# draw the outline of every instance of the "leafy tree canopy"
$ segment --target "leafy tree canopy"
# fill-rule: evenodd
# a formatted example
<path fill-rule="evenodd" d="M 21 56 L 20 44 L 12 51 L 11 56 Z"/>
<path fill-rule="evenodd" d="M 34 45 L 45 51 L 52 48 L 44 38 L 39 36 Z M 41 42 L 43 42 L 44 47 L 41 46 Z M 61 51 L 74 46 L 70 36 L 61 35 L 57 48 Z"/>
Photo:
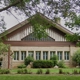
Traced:
<path fill-rule="evenodd" d="M 80 15 L 76 15 L 80 13 L 80 0 L 0 0 L 1 5 L 0 8 L 0 12 L 5 11 L 7 12 L 5 13 L 11 13 L 12 15 L 12 10 L 14 7 L 15 12 L 19 14 L 19 15 L 22 14 L 26 14 L 24 15 L 29 17 L 38 12 L 42 13 L 47 16 L 52 20 L 54 20 L 58 17 L 63 17 L 65 19 L 66 23 L 65 23 L 68 27 L 73 28 L 75 27 L 78 28 L 80 27 Z M 38 38 L 42 38 L 40 37 L 44 35 L 41 34 L 46 34 L 45 31 L 46 28 L 42 28 L 40 25 L 40 23 L 37 23 L 36 19 L 34 23 L 34 25 L 32 22 L 33 26 L 35 26 L 33 30 L 35 31 L 33 32 L 37 32 L 34 34 L 38 34 Z M 3 17 L 0 22 L 1 26 L 2 24 L 1 30 L 3 29 L 4 21 Z M 43 23 L 42 27 L 43 26 L 45 27 L 44 23 Z M 40 27 L 37 27 L 38 26 Z"/>

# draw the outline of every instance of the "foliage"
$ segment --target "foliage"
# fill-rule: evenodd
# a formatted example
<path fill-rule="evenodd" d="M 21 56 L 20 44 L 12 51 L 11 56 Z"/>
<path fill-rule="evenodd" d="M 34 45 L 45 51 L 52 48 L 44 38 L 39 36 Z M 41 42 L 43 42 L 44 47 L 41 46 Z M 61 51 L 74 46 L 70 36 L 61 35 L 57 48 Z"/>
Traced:
<path fill-rule="evenodd" d="M 31 64 L 29 63 L 34 61 L 35 60 L 31 57 L 29 55 L 26 59 L 25 57 L 24 63 L 27 67 L 28 64 Z"/>
<path fill-rule="evenodd" d="M 7 69 L 0 69 L 0 74 L 9 74 L 11 72 Z"/>
<path fill-rule="evenodd" d="M 5 43 L 0 42 L 0 54 L 4 54 L 3 53 L 8 51 L 9 45 L 3 44 Z"/>
<path fill-rule="evenodd" d="M 22 64 L 23 65 L 16 66 L 19 68 L 26 68 L 26 65 Z"/>
<path fill-rule="evenodd" d="M 80 13 L 80 1 L 78 0 L 74 1 L 76 0 L 0 0 L 0 3 L 5 5 L 3 6 L 1 6 L 0 12 L 5 11 L 8 13 L 11 13 L 12 15 L 12 8 L 14 8 L 14 11 L 20 15 L 24 13 L 25 13 L 25 16 L 31 17 L 32 15 L 33 14 L 39 12 L 40 12 L 45 15 L 49 17 L 53 22 L 55 18 L 56 17 L 62 17 L 66 20 L 64 21 L 69 21 L 65 23 L 67 24 L 66 25 L 71 28 L 73 28 L 75 25 L 77 29 L 78 27 L 79 29 L 80 23 L 80 15 L 76 15 Z M 40 39 L 40 38 L 45 36 L 46 35 L 46 31 L 45 33 L 46 26 L 42 25 L 41 24 L 36 22 L 36 25 L 34 21 L 35 26 L 34 24 L 34 31 L 36 31 L 35 35 Z M 46 24 L 48 23 L 44 21 L 43 20 L 43 24 L 45 23 Z M 3 24 L 2 22 L 1 27 L 3 27 L 2 23 Z M 41 4 L 43 5 L 45 6 L 41 6 Z M 37 32 L 38 34 L 38 35 L 36 34 Z M 4 22 L 3 19 L 2 21 Z M 0 16 L 1 18 L 1 14 Z M 37 20 L 39 20 L 38 18 Z"/>
<path fill-rule="evenodd" d="M 48 68 L 45 73 L 46 74 L 50 74 L 50 70 Z"/>
<path fill-rule="evenodd" d="M 33 67 L 36 68 L 51 68 L 53 66 L 53 62 L 50 60 L 38 60 L 33 62 Z"/>
<path fill-rule="evenodd" d="M 21 69 L 16 72 L 19 74 L 28 74 L 28 70 L 26 69 Z"/>
<path fill-rule="evenodd" d="M 65 68 L 65 65 L 63 60 L 62 60 L 58 62 L 58 67 L 61 68 Z"/>
<path fill-rule="evenodd" d="M 38 69 L 36 74 L 42 74 L 43 72 L 44 71 L 40 68 L 41 69 Z"/>
<path fill-rule="evenodd" d="M 77 50 L 73 55 L 72 60 L 78 64 L 80 67 L 80 50 Z"/>
<path fill-rule="evenodd" d="M 59 69 L 59 74 L 63 74 L 63 70 L 61 69 Z"/>
<path fill-rule="evenodd" d="M 76 70 L 73 70 L 73 74 L 78 74 L 80 73 Z"/>
<path fill-rule="evenodd" d="M 58 59 L 57 55 L 55 55 L 49 59 L 53 61 L 53 66 L 57 65 Z"/>

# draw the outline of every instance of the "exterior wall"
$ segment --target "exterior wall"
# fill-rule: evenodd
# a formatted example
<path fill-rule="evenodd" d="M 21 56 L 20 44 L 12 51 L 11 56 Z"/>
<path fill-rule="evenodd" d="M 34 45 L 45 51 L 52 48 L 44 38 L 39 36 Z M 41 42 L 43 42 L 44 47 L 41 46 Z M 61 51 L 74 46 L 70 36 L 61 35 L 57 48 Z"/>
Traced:
<path fill-rule="evenodd" d="M 48 51 L 48 61 L 50 58 L 50 51 L 55 51 L 57 56 L 57 51 L 63 51 L 62 58 L 62 60 L 66 61 L 65 62 L 66 65 L 71 66 L 72 66 L 72 64 L 71 57 L 76 50 L 80 49 L 80 48 L 72 47 L 30 47 L 24 46 L 26 47 L 22 46 L 21 47 L 19 46 L 14 46 L 16 47 L 11 47 L 12 52 L 17 51 L 19 51 L 20 56 L 19 54 L 19 60 L 14 60 L 13 58 L 12 63 L 12 68 L 17 67 L 19 65 L 24 63 L 24 61 L 20 59 L 21 57 L 21 51 L 26 51 L 26 58 L 28 55 L 28 51 L 34 51 L 34 60 L 36 56 L 35 52 L 37 51 L 41 51 L 41 58 L 43 61 L 43 51 Z M 70 56 L 69 60 L 65 60 L 64 59 L 64 51 L 69 51 L 70 52 L 69 55 Z"/>
<path fill-rule="evenodd" d="M 34 31 L 32 31 L 32 26 L 27 27 L 26 29 L 24 29 L 21 31 L 8 38 L 8 41 L 21 41 L 21 39 L 25 37 Z M 55 39 L 55 41 L 66 41 L 65 37 L 62 35 L 58 33 L 53 29 L 54 30 L 48 29 L 46 31 L 51 38 Z"/>

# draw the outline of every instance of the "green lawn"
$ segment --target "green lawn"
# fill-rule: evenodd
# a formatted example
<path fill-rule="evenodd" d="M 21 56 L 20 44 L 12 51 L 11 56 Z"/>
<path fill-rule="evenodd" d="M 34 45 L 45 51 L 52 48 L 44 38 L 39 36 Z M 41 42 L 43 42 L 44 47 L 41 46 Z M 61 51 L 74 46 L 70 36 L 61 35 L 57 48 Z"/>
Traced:
<path fill-rule="evenodd" d="M 75 76 L 77 75 L 53 75 L 55 74 L 49 75 L 38 75 L 32 74 L 34 75 L 30 74 L 26 75 L 25 74 L 21 75 L 15 75 L 17 74 L 13 75 L 0 75 L 0 80 L 80 80 L 80 76 L 79 75 Z"/>
<path fill-rule="evenodd" d="M 80 71 L 80 68 L 62 68 L 63 73 L 64 72 L 68 72 L 71 73 L 75 70 Z M 49 71 L 50 69 L 50 73 L 58 73 L 59 71 L 59 69 L 50 68 Z M 28 69 L 26 70 L 33 72 L 31 73 L 36 73 L 38 69 L 30 68 L 32 69 Z M 12 73 L 17 73 L 17 70 L 20 70 L 18 69 L 13 69 L 9 71 Z M 43 70 L 43 73 L 45 73 L 47 69 L 43 69 L 45 68 L 41 69 Z"/>

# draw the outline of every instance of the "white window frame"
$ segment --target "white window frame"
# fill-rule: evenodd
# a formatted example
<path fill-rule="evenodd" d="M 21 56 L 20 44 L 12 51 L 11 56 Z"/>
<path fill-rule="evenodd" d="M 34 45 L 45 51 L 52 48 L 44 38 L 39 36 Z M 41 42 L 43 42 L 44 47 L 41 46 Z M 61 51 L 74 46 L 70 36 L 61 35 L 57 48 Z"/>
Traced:
<path fill-rule="evenodd" d="M 43 51 L 43 60 L 48 60 L 48 51 Z"/>
<path fill-rule="evenodd" d="M 64 51 L 64 60 L 67 60 L 68 61 L 70 57 L 69 51 Z"/>
<path fill-rule="evenodd" d="M 64 51 L 57 51 L 58 60 L 62 60 L 63 52 Z"/>
<path fill-rule="evenodd" d="M 34 51 L 28 51 L 28 56 L 32 57 L 33 59 L 34 57 Z"/>
<path fill-rule="evenodd" d="M 14 61 L 17 60 L 19 60 L 19 51 L 14 51 Z"/>
<path fill-rule="evenodd" d="M 24 60 L 26 57 L 26 51 L 21 51 L 21 60 Z"/>
<path fill-rule="evenodd" d="M 41 51 L 36 51 L 36 60 L 40 60 L 41 58 Z"/>
<path fill-rule="evenodd" d="M 55 51 L 50 51 L 50 58 L 54 56 L 55 55 Z"/>

